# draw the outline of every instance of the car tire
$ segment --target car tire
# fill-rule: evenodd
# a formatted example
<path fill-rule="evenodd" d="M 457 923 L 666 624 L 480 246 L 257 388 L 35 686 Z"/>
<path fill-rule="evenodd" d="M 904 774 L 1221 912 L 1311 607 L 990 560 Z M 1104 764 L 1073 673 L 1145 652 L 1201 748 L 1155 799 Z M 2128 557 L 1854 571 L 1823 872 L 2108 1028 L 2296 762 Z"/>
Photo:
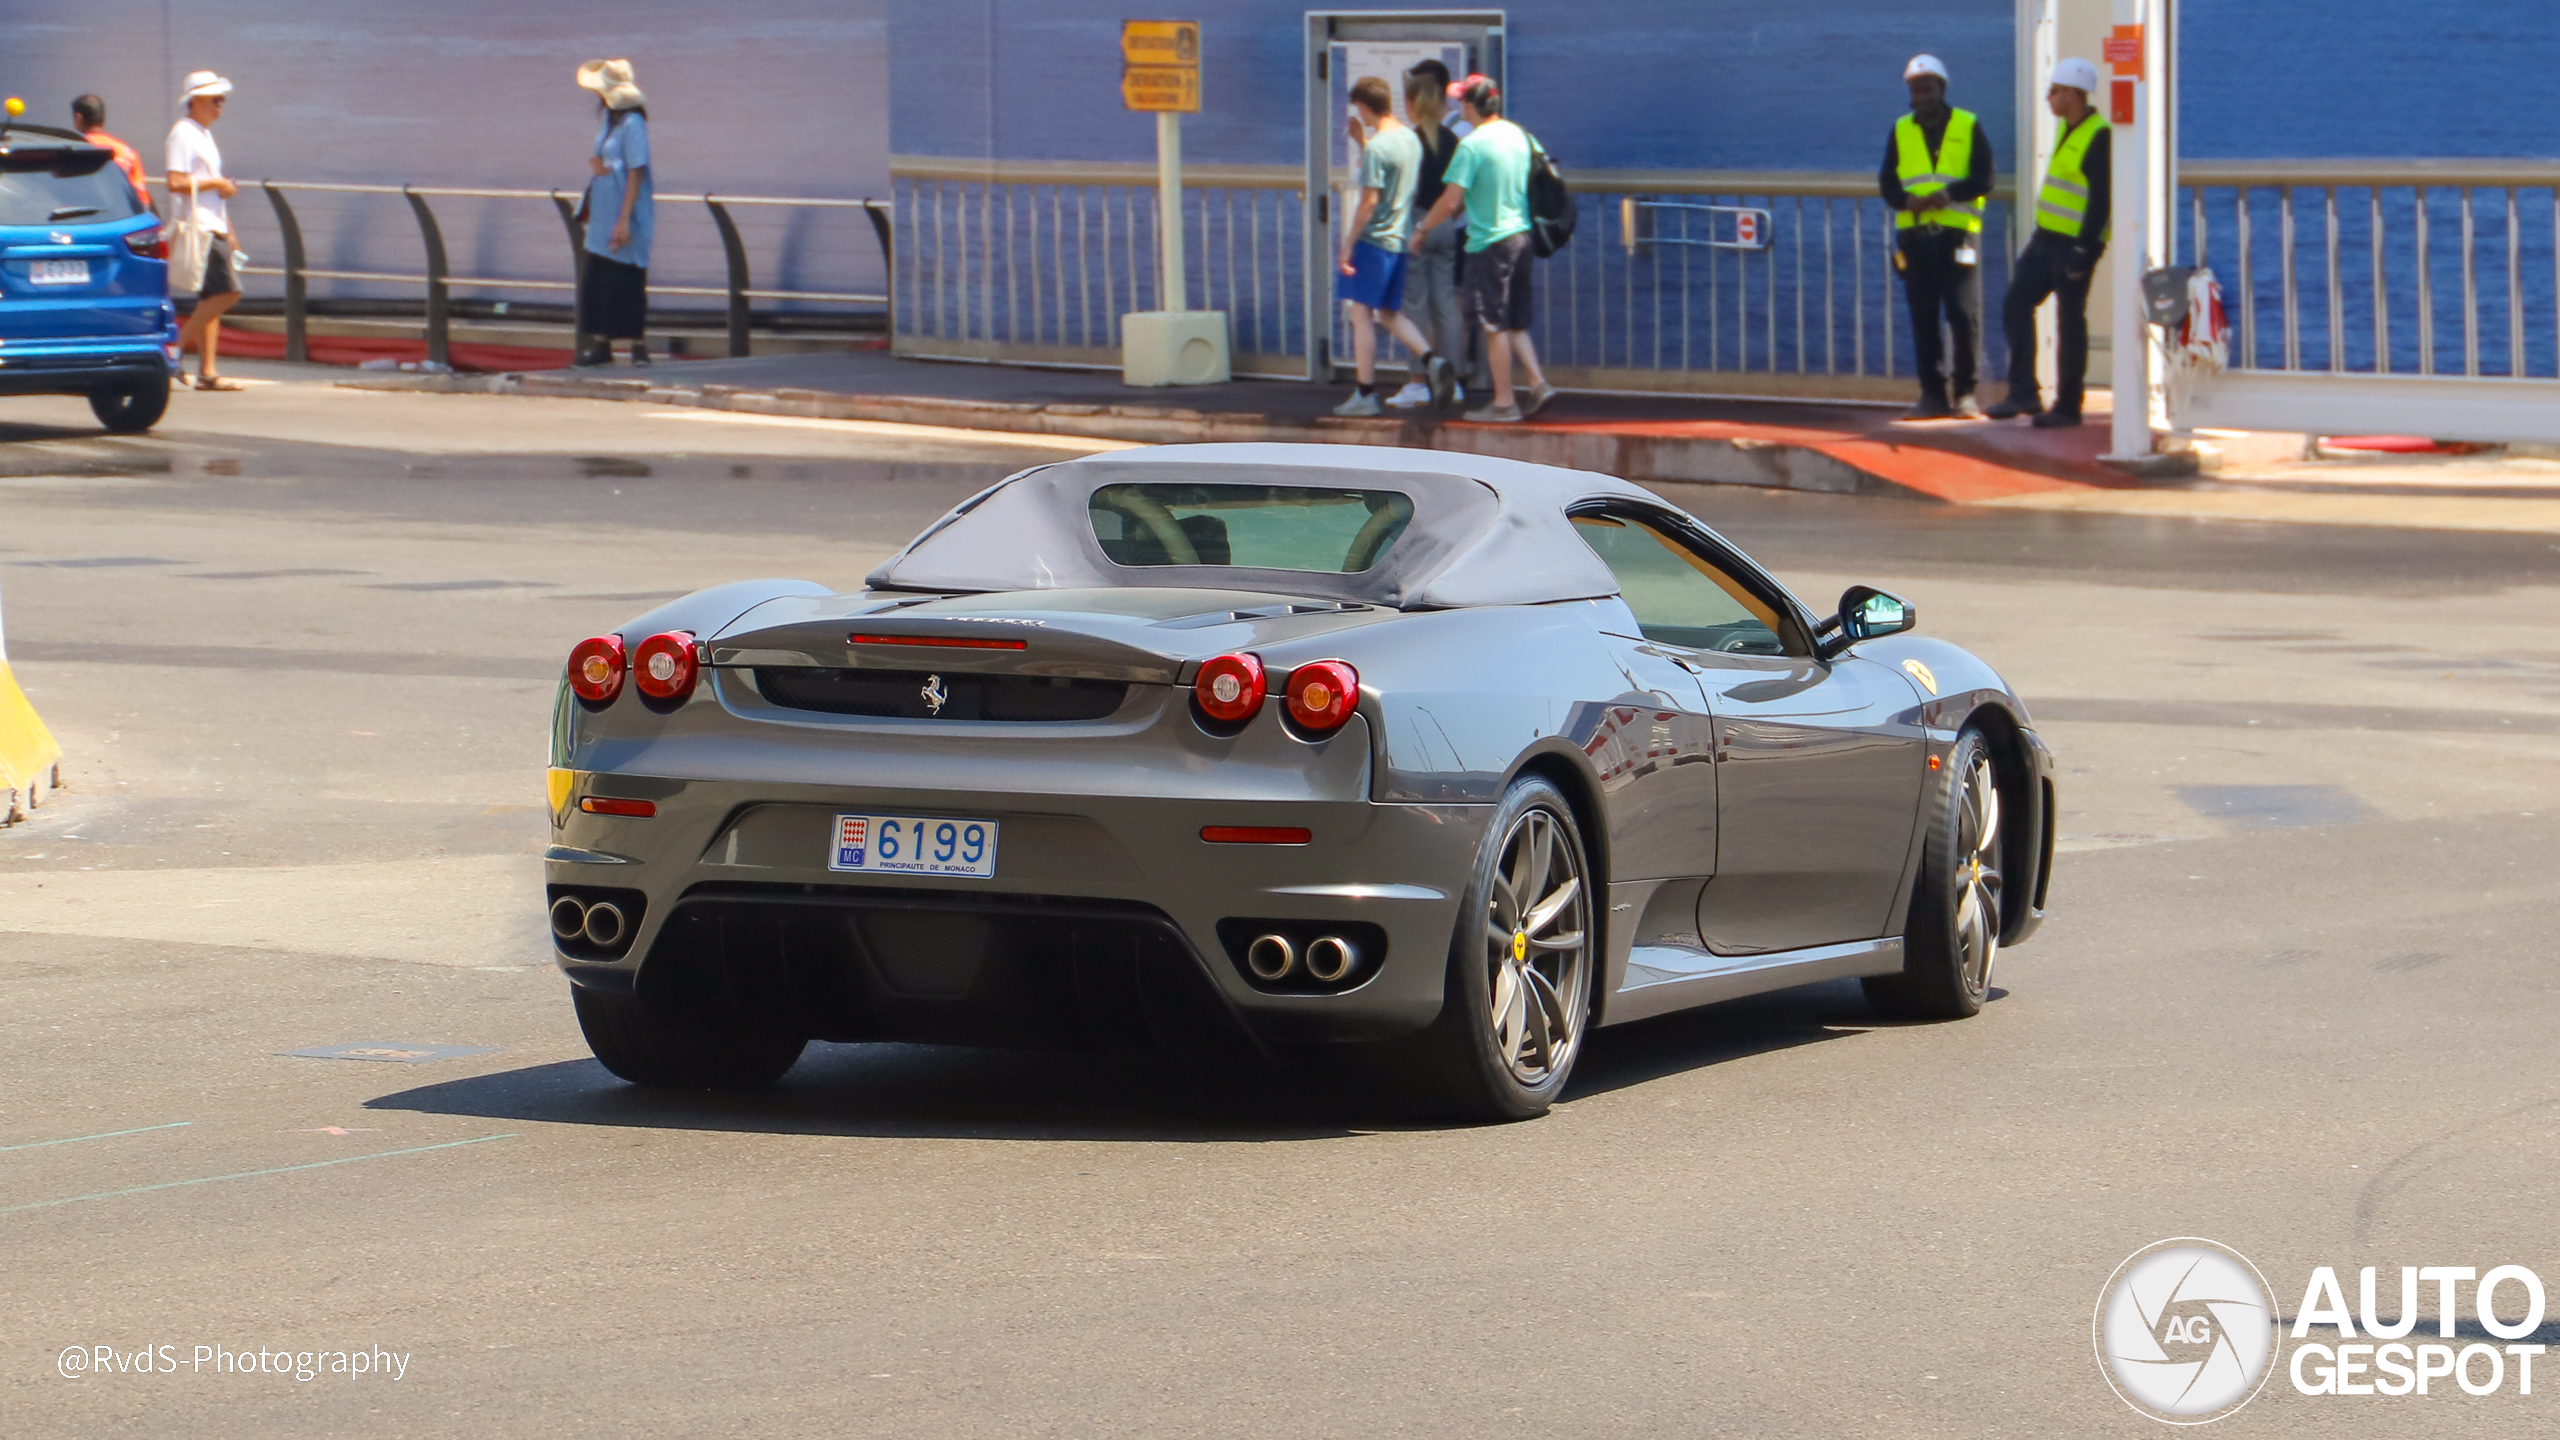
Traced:
<path fill-rule="evenodd" d="M 595 1057 L 614 1075 L 639 1086 L 691 1090 L 735 1090 L 761 1088 L 775 1082 L 795 1064 L 807 1044 L 805 1039 L 696 1024 L 674 1023 L 652 1014 L 635 999 L 573 985 L 574 1006 L 583 1033 Z"/>
<path fill-rule="evenodd" d="M 1559 788 L 1541 777 L 1525 776 L 1511 784 L 1486 831 L 1453 932 L 1442 1012 L 1430 1028 L 1408 1044 L 1403 1071 L 1408 1087 L 1434 1109 L 1469 1119 L 1504 1122 L 1543 1115 L 1563 1091 L 1587 1036 L 1599 951 L 1591 865 L 1572 810 Z M 1524 880 L 1531 895 L 1524 905 L 1518 893 Z"/>
<path fill-rule="evenodd" d="M 162 419 L 168 407 L 171 391 L 170 379 L 163 375 L 153 380 L 140 381 L 90 393 L 88 399 L 94 415 L 105 428 L 114 433 L 139 433 L 149 430 Z"/>
<path fill-rule="evenodd" d="M 1969 726 L 1960 735 L 1944 767 L 1926 833 L 1905 934 L 1905 962 L 1902 972 L 1863 980 L 1871 1006 L 1896 1018 L 1946 1020 L 1977 1015 L 1987 997 L 2003 924 L 2003 892 L 2000 778 L 1987 737 Z"/>

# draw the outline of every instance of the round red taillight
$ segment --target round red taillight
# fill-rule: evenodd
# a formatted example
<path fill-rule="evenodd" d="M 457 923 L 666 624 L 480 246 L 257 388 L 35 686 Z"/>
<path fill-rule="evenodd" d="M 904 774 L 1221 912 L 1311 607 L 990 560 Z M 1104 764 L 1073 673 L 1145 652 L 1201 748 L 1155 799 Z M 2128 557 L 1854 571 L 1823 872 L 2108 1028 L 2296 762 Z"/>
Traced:
<path fill-rule="evenodd" d="M 697 648 L 691 632 L 667 632 L 651 636 L 642 642 L 633 653 L 631 665 L 634 682 L 645 696 L 657 701 L 678 701 L 692 693 L 698 674 Z"/>
<path fill-rule="evenodd" d="M 1342 726 L 1350 717 L 1358 702 L 1359 682 L 1357 672 L 1345 662 L 1327 660 L 1298 665 L 1289 676 L 1284 698 L 1289 715 L 1298 725 L 1310 731 L 1329 732 Z"/>
<path fill-rule="evenodd" d="M 1239 723 L 1250 719 L 1258 712 L 1266 697 L 1266 678 L 1259 657 L 1246 653 L 1229 653 L 1204 662 L 1195 679 L 1195 696 L 1203 714 L 1220 723 Z"/>
<path fill-rule="evenodd" d="M 573 648 L 567 667 L 568 679 L 573 692 L 582 700 L 592 704 L 607 704 L 618 696 L 624 683 L 626 668 L 624 647 L 619 635 L 603 635 L 582 641 Z"/>

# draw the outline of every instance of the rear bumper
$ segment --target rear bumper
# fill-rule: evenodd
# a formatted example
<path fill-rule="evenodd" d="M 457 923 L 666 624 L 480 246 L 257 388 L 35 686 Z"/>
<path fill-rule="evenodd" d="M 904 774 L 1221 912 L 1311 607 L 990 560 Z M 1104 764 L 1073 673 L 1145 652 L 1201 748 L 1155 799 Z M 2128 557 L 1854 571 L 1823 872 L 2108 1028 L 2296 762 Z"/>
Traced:
<path fill-rule="evenodd" d="M 163 335 L 111 342 L 18 342 L 0 346 L 0 395 L 87 393 L 176 376 L 180 365 L 173 351 L 178 337 L 174 329 Z"/>
<path fill-rule="evenodd" d="M 554 897 L 618 891 L 621 909 L 641 911 L 626 948 L 609 955 L 577 940 L 555 948 L 572 982 L 638 994 L 646 1004 L 737 1004 L 821 1038 L 946 1040 L 1175 1039 L 1242 1030 L 1260 1044 L 1381 1038 L 1427 1026 L 1442 1006 L 1452 926 L 1490 807 L 1385 805 L 1359 800 L 1028 794 L 795 785 L 577 773 L 561 797 L 546 871 Z M 999 824 L 995 877 L 985 880 L 835 873 L 825 863 L 837 813 L 969 817 Z M 1242 964 L 1245 941 L 1268 930 L 1358 937 L 1363 965 L 1339 988 L 1257 983 Z M 1311 832 L 1307 845 L 1217 844 L 1200 839 L 1203 826 L 1297 826 Z M 653 801 L 649 819 L 585 814 L 578 803 L 590 793 Z"/>

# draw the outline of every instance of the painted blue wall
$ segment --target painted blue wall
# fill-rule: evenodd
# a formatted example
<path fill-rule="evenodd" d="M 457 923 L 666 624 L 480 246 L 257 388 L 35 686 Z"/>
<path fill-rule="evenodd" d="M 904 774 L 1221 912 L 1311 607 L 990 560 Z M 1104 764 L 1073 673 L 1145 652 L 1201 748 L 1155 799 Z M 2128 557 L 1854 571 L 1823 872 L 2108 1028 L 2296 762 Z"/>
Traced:
<path fill-rule="evenodd" d="M 2009 0 L 1833 0 L 1819 5 L 1767 0 L 1617 0 L 1606 5 L 1533 0 L 1506 9 L 1511 112 L 1573 168 L 1865 170 L 1880 161 L 1885 129 L 1908 105 L 1900 68 L 1922 49 L 1945 58 L 1956 78 L 1955 100 L 1980 111 L 2006 171 L 2013 148 L 2013 7 Z M 889 0 L 892 148 L 897 154 L 1020 160 L 1135 161 L 1153 156 L 1153 117 L 1123 111 L 1119 95 L 1118 12 L 1080 0 Z M 1185 158 L 1212 163 L 1298 164 L 1303 156 L 1303 4 L 1296 0 L 1192 0 L 1173 9 L 1202 23 L 1204 112 L 1184 121 Z"/>
<path fill-rule="evenodd" d="M 2346 4 L 2336 0 L 2182 0 L 2181 151 L 2194 157 L 2560 157 L 2560 126 L 2555 124 L 2547 97 L 2560 70 L 2560 4 L 2552 0 L 2406 0 L 2392 4 Z"/>
<path fill-rule="evenodd" d="M 662 191 L 833 197 L 887 194 L 885 0 L 375 0 L 0 0 L 0 91 L 27 99 L 33 121 L 67 125 L 70 98 L 94 90 L 109 102 L 111 127 L 158 167 L 184 73 L 213 67 L 239 86 L 217 133 L 233 177 L 577 190 L 596 123 L 593 98 L 571 81 L 580 60 L 628 55 L 648 96 Z M 825 290 L 878 288 L 884 281 L 869 227 L 858 215 L 800 216 L 741 211 L 759 284 Z M 566 274 L 568 245 L 547 203 L 442 201 L 436 206 L 457 273 L 549 279 Z M 421 265 L 418 233 L 403 201 L 302 196 L 297 202 L 319 267 L 413 272 Z M 661 210 L 653 280 L 718 285 L 725 271 L 716 231 L 701 209 Z M 262 265 L 281 256 L 268 205 L 252 191 L 233 204 L 244 243 Z M 314 293 L 418 295 L 420 289 L 315 283 Z M 490 298 L 560 301 L 559 293 L 490 292 Z M 252 277 L 253 292 L 274 294 L 281 282 Z"/>

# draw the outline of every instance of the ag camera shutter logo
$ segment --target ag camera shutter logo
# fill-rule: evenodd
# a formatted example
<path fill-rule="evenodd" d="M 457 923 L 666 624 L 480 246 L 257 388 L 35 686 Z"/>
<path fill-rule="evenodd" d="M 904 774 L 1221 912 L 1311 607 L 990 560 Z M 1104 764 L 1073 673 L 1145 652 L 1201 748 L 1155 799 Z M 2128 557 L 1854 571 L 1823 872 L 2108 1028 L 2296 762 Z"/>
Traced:
<path fill-rule="evenodd" d="M 2275 1348 L 2275 1317 L 2264 1278 L 2244 1256 L 2211 1240 L 2187 1237 L 2160 1241 L 2136 1253 L 2119 1266 L 2102 1291 L 2092 1327 L 2101 1370 L 2127 1405 L 2165 1423 L 2191 1425 L 2215 1421 L 2244 1407 L 2267 1381 Z"/>

